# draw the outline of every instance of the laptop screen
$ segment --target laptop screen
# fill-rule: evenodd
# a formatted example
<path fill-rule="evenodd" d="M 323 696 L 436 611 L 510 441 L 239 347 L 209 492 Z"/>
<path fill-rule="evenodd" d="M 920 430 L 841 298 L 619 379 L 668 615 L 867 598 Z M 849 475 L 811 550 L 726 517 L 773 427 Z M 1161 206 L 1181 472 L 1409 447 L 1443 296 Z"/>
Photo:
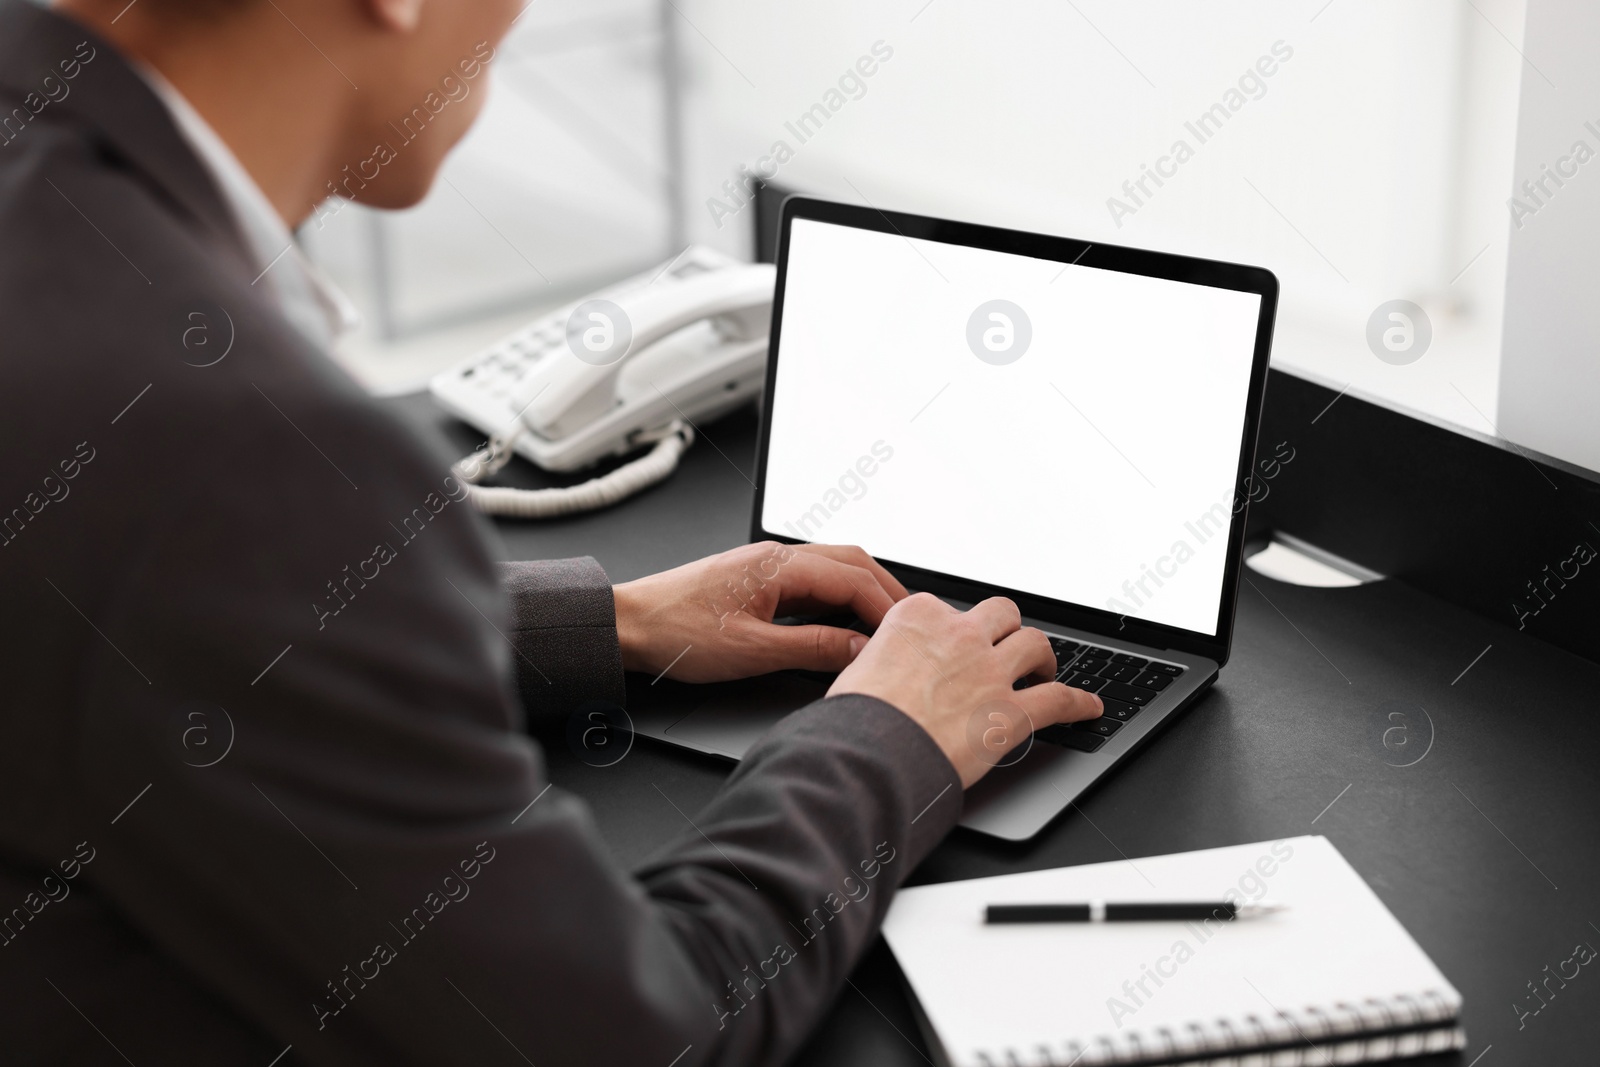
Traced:
<path fill-rule="evenodd" d="M 880 559 L 1211 636 L 1217 635 L 1261 295 L 795 217 L 790 230 L 761 512 L 764 529 L 804 541 L 858 544 Z"/>

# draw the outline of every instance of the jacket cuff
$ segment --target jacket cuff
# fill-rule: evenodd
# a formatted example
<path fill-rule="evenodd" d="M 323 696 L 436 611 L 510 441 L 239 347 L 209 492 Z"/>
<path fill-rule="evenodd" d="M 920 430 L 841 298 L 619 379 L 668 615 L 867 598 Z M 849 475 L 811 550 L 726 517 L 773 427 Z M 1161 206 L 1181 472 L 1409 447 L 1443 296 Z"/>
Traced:
<path fill-rule="evenodd" d="M 928 733 L 895 706 L 877 698 L 860 694 L 847 694 L 820 700 L 786 717 L 763 737 L 740 764 L 738 775 L 753 772 L 763 761 L 762 754 L 783 752 L 792 757 L 798 746 L 819 747 L 840 766 L 852 767 L 867 779 L 886 832 L 911 858 L 904 871 L 912 870 L 947 834 L 962 813 L 964 793 L 957 771 Z"/>
<path fill-rule="evenodd" d="M 610 581 L 595 559 L 586 557 L 561 560 L 498 562 L 499 578 L 509 600 L 509 625 L 506 635 L 517 652 L 513 657 L 519 691 L 531 716 L 548 717 L 563 715 L 591 702 L 621 707 L 624 699 L 624 677 Z"/>

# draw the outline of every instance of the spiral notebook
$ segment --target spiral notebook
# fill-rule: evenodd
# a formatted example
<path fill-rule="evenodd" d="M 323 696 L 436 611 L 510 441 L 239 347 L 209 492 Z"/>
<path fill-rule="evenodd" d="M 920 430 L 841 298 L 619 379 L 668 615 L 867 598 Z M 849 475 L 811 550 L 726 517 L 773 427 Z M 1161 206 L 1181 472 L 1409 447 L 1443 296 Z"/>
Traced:
<path fill-rule="evenodd" d="M 949 1067 L 1090 1067 L 1102 1064 L 1208 1064 L 1313 1065 L 1366 1062 L 1462 1049 L 1461 997 L 1351 866 L 1325 837 L 1311 836 L 1157 857 L 1134 859 L 903 889 L 891 907 L 882 930 L 905 975 L 925 1034 L 940 1063 Z M 982 912 L 987 904 L 1093 901 L 1267 900 L 1288 906 L 1280 914 L 1240 921 L 984 925 Z"/>

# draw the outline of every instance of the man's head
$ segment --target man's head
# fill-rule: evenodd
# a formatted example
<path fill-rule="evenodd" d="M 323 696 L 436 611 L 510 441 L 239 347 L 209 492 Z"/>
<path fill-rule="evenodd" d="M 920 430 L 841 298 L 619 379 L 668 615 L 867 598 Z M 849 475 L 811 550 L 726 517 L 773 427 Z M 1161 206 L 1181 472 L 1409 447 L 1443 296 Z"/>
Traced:
<path fill-rule="evenodd" d="M 127 54 L 157 69 L 213 124 L 291 224 L 304 219 L 318 200 L 335 192 L 376 207 L 408 207 L 425 195 L 447 151 L 464 135 L 481 110 L 487 89 L 486 63 L 523 4 L 517 0 L 134 0 L 56 0 L 56 7 L 95 29 Z"/>

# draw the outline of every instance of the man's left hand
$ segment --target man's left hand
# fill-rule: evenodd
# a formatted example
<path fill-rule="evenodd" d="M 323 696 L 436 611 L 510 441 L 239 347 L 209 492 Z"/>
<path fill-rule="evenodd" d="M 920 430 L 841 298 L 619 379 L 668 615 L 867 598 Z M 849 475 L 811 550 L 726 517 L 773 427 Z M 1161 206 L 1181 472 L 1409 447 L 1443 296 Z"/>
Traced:
<path fill-rule="evenodd" d="M 847 629 L 823 625 L 776 625 L 774 617 L 848 609 L 874 627 L 893 604 L 907 596 L 907 590 L 865 551 L 854 546 L 798 545 L 764 542 L 745 546 L 613 588 L 624 669 L 690 682 L 726 681 L 787 669 L 838 671 L 849 665 L 867 642 L 866 636 Z"/>

